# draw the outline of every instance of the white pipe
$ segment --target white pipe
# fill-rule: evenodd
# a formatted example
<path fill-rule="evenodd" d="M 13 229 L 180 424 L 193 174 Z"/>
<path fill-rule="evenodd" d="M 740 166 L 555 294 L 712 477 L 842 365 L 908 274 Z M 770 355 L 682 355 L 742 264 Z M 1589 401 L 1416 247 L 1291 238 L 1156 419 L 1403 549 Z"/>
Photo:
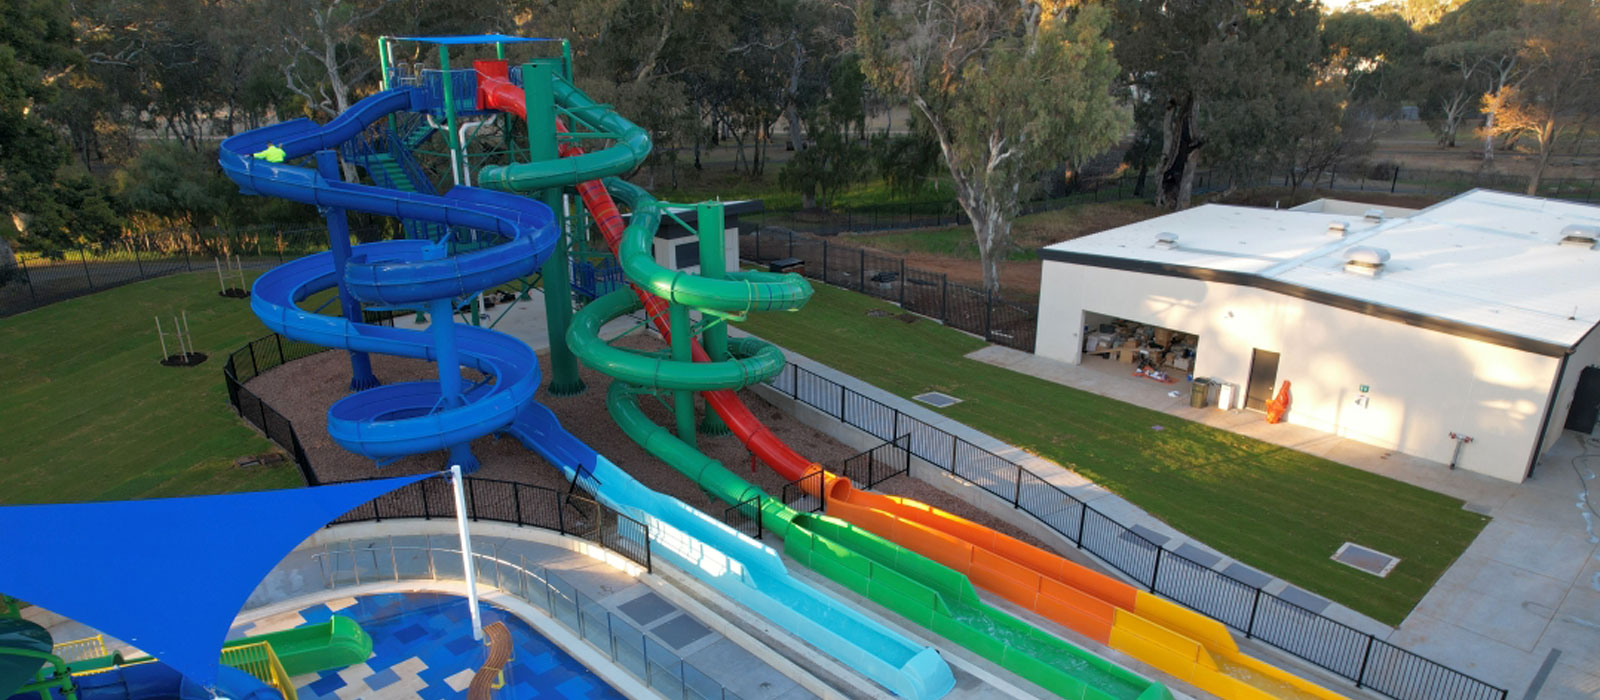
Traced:
<path fill-rule="evenodd" d="M 183 332 L 187 336 L 189 349 L 193 352 L 194 346 L 192 336 L 192 332 L 189 327 L 186 314 L 186 309 L 182 310 Z"/>
<path fill-rule="evenodd" d="M 161 359 L 164 360 L 170 356 L 167 350 L 165 343 L 164 335 L 159 322 L 159 316 L 155 316 L 155 321 L 158 331 L 158 337 L 160 341 L 162 349 L 162 354 Z"/>
<path fill-rule="evenodd" d="M 463 570 L 468 592 L 469 608 L 474 640 L 482 640 L 483 635 L 476 576 L 470 537 L 463 476 L 460 465 L 452 465 L 450 469 L 463 564 Z"/>
<path fill-rule="evenodd" d="M 242 264 L 242 256 L 236 254 L 235 258 L 237 265 L 238 276 L 241 290 L 247 290 Z"/>
<path fill-rule="evenodd" d="M 462 123 L 458 128 L 458 137 L 457 142 L 464 152 L 466 148 L 466 133 L 468 128 L 475 128 L 492 121 L 490 118 L 480 120 Z M 461 169 L 462 170 L 459 184 L 471 186 L 471 182 L 470 169 L 466 164 L 462 164 Z"/>
<path fill-rule="evenodd" d="M 219 258 L 214 257 L 214 261 L 216 265 L 216 268 L 219 279 L 219 287 L 224 294 L 227 291 L 221 265 Z"/>
<path fill-rule="evenodd" d="M 183 337 L 177 317 L 173 317 L 173 322 L 178 342 L 180 346 L 180 356 L 187 360 L 187 350 L 185 349 Z"/>

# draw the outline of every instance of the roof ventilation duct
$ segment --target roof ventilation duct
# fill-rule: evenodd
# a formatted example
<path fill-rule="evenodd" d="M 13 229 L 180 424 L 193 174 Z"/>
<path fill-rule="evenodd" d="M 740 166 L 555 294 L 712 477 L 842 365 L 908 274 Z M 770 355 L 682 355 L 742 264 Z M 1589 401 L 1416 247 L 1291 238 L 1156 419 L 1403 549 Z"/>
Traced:
<path fill-rule="evenodd" d="M 1328 235 L 1338 238 L 1342 238 L 1347 235 L 1349 227 L 1349 223 L 1345 221 L 1335 221 L 1329 223 L 1327 230 Z"/>
<path fill-rule="evenodd" d="M 1174 249 L 1178 247 L 1178 235 L 1170 232 L 1162 232 L 1156 236 L 1155 246 L 1161 248 L 1170 249 Z"/>
<path fill-rule="evenodd" d="M 1377 276 L 1391 257 L 1389 252 L 1381 248 L 1366 246 L 1356 246 L 1345 251 L 1344 257 L 1345 261 L 1344 268 L 1347 272 L 1369 276 Z"/>
<path fill-rule="evenodd" d="M 1383 210 L 1379 208 L 1369 208 L 1364 213 L 1364 217 L 1365 221 L 1373 223 L 1381 223 L 1385 218 Z"/>
<path fill-rule="evenodd" d="M 1567 246 L 1584 247 L 1594 249 L 1600 241 L 1600 226 L 1586 225 L 1575 225 L 1565 226 L 1561 231 L 1562 237 L 1559 243 Z"/>

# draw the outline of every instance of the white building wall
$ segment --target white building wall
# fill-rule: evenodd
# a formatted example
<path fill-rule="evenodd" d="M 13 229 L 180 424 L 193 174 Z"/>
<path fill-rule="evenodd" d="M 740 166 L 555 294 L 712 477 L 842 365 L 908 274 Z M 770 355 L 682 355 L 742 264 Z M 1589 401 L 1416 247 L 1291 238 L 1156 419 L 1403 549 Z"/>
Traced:
<path fill-rule="evenodd" d="M 1458 467 L 1520 482 L 1532 455 L 1558 359 L 1419 328 L 1251 287 L 1048 261 L 1043 264 L 1037 354 L 1075 364 L 1081 360 L 1083 311 L 1092 311 L 1199 335 L 1195 374 L 1237 384 L 1242 390 L 1247 383 L 1253 348 L 1281 353 L 1277 382 L 1292 381 L 1290 422 L 1448 464 L 1455 446 L 1449 435 L 1452 430 L 1475 438 L 1464 450 Z M 1355 405 L 1361 384 L 1370 386 L 1368 407 Z"/>

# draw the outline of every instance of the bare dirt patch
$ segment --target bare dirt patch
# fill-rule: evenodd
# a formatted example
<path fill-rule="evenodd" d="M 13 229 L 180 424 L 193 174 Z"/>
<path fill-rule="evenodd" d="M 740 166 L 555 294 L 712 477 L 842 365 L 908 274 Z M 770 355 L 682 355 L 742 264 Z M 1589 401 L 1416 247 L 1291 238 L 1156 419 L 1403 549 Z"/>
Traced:
<path fill-rule="evenodd" d="M 347 394 L 350 371 L 346 352 L 324 352 L 285 364 L 249 381 L 249 389 L 291 421 L 320 480 L 334 481 L 425 473 L 449 468 L 445 451 L 410 456 L 380 467 L 374 461 L 343 449 L 326 434 L 327 407 Z M 542 390 L 536 399 L 552 409 L 566 429 L 623 468 L 647 487 L 673 496 L 721 520 L 727 506 L 706 494 L 694 482 L 648 453 L 620 430 L 604 406 L 609 377 L 583 367 L 581 375 L 588 389 L 573 397 L 552 397 Z M 525 483 L 562 490 L 568 487 L 559 470 L 515 439 L 490 437 L 476 439 L 470 446 L 482 465 L 474 476 Z M 747 390 L 740 393 L 748 406 L 775 434 L 802 454 L 834 471 L 856 451 L 809 427 Z M 1018 528 L 924 482 L 908 477 L 896 477 L 880 485 L 878 490 L 920 500 L 1038 546 L 1045 546 Z M 779 496 L 786 481 L 752 458 L 751 454 L 735 437 L 701 437 L 698 449 L 773 496 Z M 434 364 L 419 360 L 373 355 L 373 372 L 385 383 L 435 379 Z M 658 424 L 671 426 L 672 414 L 665 403 L 643 396 L 640 406 Z M 633 336 L 618 343 L 637 348 L 660 348 L 664 345 L 651 336 Z M 548 355 L 540 354 L 541 370 L 549 375 Z M 463 374 L 467 380 L 477 379 L 470 371 Z"/>

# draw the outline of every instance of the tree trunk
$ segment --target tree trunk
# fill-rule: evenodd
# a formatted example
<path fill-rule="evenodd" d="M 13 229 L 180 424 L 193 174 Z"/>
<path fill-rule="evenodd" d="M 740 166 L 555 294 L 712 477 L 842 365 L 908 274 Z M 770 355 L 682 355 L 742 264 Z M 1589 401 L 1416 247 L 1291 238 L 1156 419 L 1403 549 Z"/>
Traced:
<path fill-rule="evenodd" d="M 1148 163 L 1141 163 L 1138 172 L 1133 193 L 1135 199 L 1144 197 L 1147 178 L 1150 169 Z"/>
<path fill-rule="evenodd" d="M 1484 126 L 1484 137 L 1482 159 L 1485 164 L 1492 164 L 1494 159 L 1494 148 L 1495 136 L 1493 131 L 1495 114 L 1492 110 L 1485 113 Z"/>
<path fill-rule="evenodd" d="M 1163 121 L 1163 146 L 1161 159 L 1158 169 L 1158 180 L 1155 201 L 1156 206 L 1172 210 L 1187 208 L 1192 194 L 1195 153 L 1204 143 L 1195 136 L 1196 108 L 1194 94 L 1168 100 Z"/>
<path fill-rule="evenodd" d="M 980 261 L 982 272 L 982 284 L 985 292 L 999 292 L 1000 286 L 999 259 L 1009 238 L 1010 221 L 1000 212 L 999 208 L 990 204 L 969 209 L 980 253 Z"/>
<path fill-rule="evenodd" d="M 1529 181 L 1527 194 L 1531 196 L 1537 196 L 1540 188 L 1543 173 L 1554 150 L 1556 133 L 1553 119 L 1548 119 L 1541 126 L 1538 136 L 1540 150 L 1537 162 Z"/>

